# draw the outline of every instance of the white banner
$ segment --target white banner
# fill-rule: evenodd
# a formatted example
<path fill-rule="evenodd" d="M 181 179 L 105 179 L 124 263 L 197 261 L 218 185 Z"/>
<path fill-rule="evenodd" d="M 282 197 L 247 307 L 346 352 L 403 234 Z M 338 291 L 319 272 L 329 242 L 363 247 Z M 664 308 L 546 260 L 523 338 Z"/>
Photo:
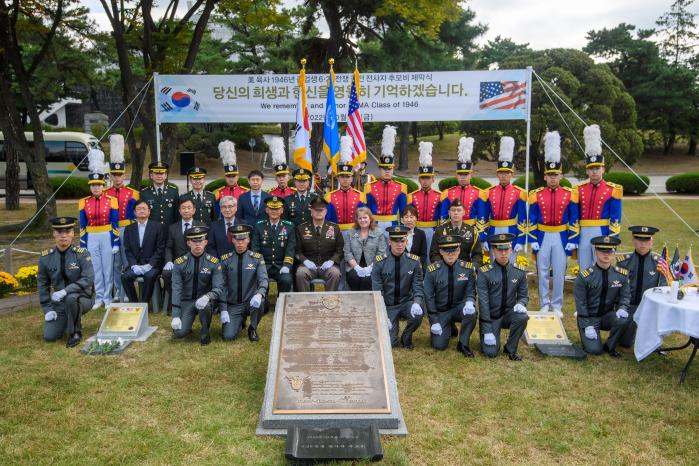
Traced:
<path fill-rule="evenodd" d="M 360 101 L 363 122 L 495 120 L 526 120 L 531 87 L 528 70 L 499 70 L 491 71 L 412 72 L 396 73 L 367 73 L 360 76 Z M 211 122 L 234 123 L 275 123 L 295 121 L 298 91 L 298 74 L 281 75 L 266 74 L 262 75 L 156 75 L 156 84 L 160 123 L 207 123 Z M 309 116 L 312 122 L 322 122 L 324 118 L 328 74 L 308 74 L 306 78 Z M 343 123 L 346 117 L 352 74 L 336 74 L 335 92 L 338 117 Z"/>

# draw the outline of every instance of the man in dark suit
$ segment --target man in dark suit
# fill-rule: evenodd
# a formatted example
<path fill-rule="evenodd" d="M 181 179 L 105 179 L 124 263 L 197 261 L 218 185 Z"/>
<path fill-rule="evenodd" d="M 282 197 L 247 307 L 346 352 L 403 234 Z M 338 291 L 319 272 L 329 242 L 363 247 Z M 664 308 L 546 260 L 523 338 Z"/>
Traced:
<path fill-rule="evenodd" d="M 148 202 L 144 200 L 138 200 L 134 206 L 136 221 L 125 228 L 124 239 L 125 254 L 127 259 L 128 265 L 126 269 L 122 274 L 122 283 L 130 302 L 145 302 L 149 302 L 152 294 L 155 281 L 160 274 L 164 253 L 165 241 L 163 227 L 161 223 L 149 219 L 151 211 Z M 143 283 L 140 289 L 140 301 L 136 292 L 134 283 L 138 277 L 143 277 Z"/>
<path fill-rule="evenodd" d="M 236 215 L 238 222 L 252 226 L 254 226 L 258 221 L 267 219 L 267 215 L 265 209 L 265 201 L 270 195 L 266 192 L 262 190 L 262 183 L 264 176 L 260 170 L 253 170 L 248 174 L 248 179 L 250 186 L 250 191 L 243 193 L 238 200 L 238 207 Z"/>
<path fill-rule="evenodd" d="M 197 226 L 205 226 L 203 222 L 194 219 L 194 215 L 196 211 L 195 203 L 190 199 L 185 199 L 179 205 L 179 214 L 180 220 L 170 225 L 167 230 L 167 237 L 164 254 L 165 258 L 165 264 L 162 271 L 162 275 L 166 290 L 172 298 L 171 282 L 172 270 L 174 265 L 174 261 L 179 257 L 183 256 L 190 251 L 183 233 L 188 229 Z M 171 316 L 171 307 L 172 299 L 170 299 L 167 314 Z"/>
<path fill-rule="evenodd" d="M 222 218 L 212 223 L 208 234 L 206 252 L 211 255 L 220 258 L 223 254 L 234 251 L 233 235 L 231 230 L 232 226 L 243 223 L 236 218 L 237 202 L 235 198 L 231 196 L 225 196 L 219 202 Z"/>

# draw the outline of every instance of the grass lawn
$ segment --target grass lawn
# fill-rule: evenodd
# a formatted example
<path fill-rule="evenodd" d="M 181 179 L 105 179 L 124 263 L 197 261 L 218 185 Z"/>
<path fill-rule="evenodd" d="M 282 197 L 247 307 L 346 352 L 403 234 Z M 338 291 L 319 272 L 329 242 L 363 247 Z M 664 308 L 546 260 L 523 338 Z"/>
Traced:
<path fill-rule="evenodd" d="M 160 328 L 147 343 L 134 343 L 121 356 L 81 356 L 76 349 L 66 349 L 62 343 L 46 344 L 41 339 L 42 313 L 36 308 L 0 317 L 0 464 L 108 464 L 120 463 L 173 464 L 283 464 L 284 440 L 254 436 L 264 389 L 272 317 L 264 317 L 258 331 L 262 340 L 254 345 L 245 339 L 230 343 L 221 342 L 218 318 L 213 325 L 214 342 L 206 348 L 198 345 L 198 331 L 186 341 L 172 341 L 168 317 L 152 314 L 150 323 Z M 699 365 L 694 365 L 683 387 L 677 384 L 679 372 L 688 356 L 688 351 L 653 356 L 637 364 L 630 350 L 623 350 L 624 358 L 590 357 L 583 362 L 545 358 L 522 344 L 523 361 L 517 364 L 502 357 L 489 361 L 478 352 L 476 358 L 468 360 L 455 351 L 455 339 L 445 353 L 429 349 L 428 325 L 424 323 L 416 335 L 414 351 L 394 350 L 400 399 L 410 434 L 407 438 L 383 437 L 386 464 L 696 464 L 699 453 Z M 692 239 L 688 230 L 662 208 L 657 200 L 625 201 L 625 225 L 642 222 L 662 227 L 655 245 L 680 243 L 682 256 Z M 697 200 L 672 200 L 672 204 L 694 227 L 698 226 Z M 566 290 L 565 323 L 570 339 L 577 343 L 571 292 Z M 85 336 L 96 333 L 104 311 L 90 312 L 84 318 Z M 537 309 L 536 290 L 532 286 L 531 310 Z M 665 343 L 684 342 L 684 337 L 672 336 Z M 477 348 L 475 332 L 471 347 Z"/>

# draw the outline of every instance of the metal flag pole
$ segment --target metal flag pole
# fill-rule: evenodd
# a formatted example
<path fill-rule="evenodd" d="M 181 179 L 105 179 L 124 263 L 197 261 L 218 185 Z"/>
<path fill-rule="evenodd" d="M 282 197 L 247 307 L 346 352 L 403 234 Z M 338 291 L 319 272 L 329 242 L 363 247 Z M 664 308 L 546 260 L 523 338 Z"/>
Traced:
<path fill-rule="evenodd" d="M 154 89 L 154 106 L 155 116 L 156 138 L 156 158 L 157 162 L 161 162 L 160 148 L 160 119 L 159 114 L 158 95 L 159 91 L 158 78 L 159 73 L 155 72 L 153 73 Z"/>
<path fill-rule="evenodd" d="M 525 171 L 525 190 L 528 197 L 529 189 L 530 157 L 531 131 L 531 106 L 533 89 L 532 88 L 532 67 L 528 65 L 527 69 L 528 77 L 527 75 L 528 85 L 527 111 L 526 128 L 526 148 Z M 529 204 L 527 200 L 525 207 L 526 216 L 525 223 L 526 228 L 525 233 L 525 242 L 524 251 L 527 252 L 528 248 L 528 236 L 529 210 Z"/>

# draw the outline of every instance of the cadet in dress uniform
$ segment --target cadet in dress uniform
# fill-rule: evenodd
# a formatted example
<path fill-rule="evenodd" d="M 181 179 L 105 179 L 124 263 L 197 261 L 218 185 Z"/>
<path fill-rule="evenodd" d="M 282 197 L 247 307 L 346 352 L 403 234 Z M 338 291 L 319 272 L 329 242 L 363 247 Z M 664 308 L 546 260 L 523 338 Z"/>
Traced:
<path fill-rule="evenodd" d="M 392 347 L 397 346 L 399 341 L 399 318 L 405 319 L 407 324 L 400 338 L 400 342 L 404 348 L 410 350 L 414 348 L 412 341 L 412 335 L 419 327 L 422 321 L 424 304 L 423 281 L 421 258 L 406 252 L 408 227 L 400 225 L 390 227 L 387 232 L 389 239 L 389 252 L 385 255 L 377 255 L 371 272 L 372 290 L 381 292 L 386 306 Z"/>
<path fill-rule="evenodd" d="M 477 277 L 477 288 L 480 317 L 480 334 L 482 351 L 489 357 L 495 357 L 500 353 L 501 329 L 505 328 L 509 329 L 509 334 L 504 350 L 511 360 L 518 361 L 522 359 L 517 350 L 519 342 L 527 326 L 528 316 L 526 307 L 529 301 L 526 268 L 509 260 L 515 235 L 507 233 L 491 235 L 487 240 L 493 250 L 494 261 L 481 267 Z"/>
<path fill-rule="evenodd" d="M 295 186 L 295 192 L 284 199 L 284 206 L 283 219 L 293 223 L 295 227 L 303 223 L 311 221 L 310 204 L 316 197 L 318 197 L 316 193 L 310 192 L 310 186 L 312 174 L 310 171 L 303 168 L 294 169 L 293 175 Z"/>
<path fill-rule="evenodd" d="M 440 260 L 440 249 L 438 243 L 440 237 L 445 236 L 457 236 L 461 238 L 462 243 L 460 247 L 459 259 L 473 263 L 476 268 L 480 267 L 482 263 L 482 247 L 478 231 L 476 226 L 472 224 L 467 224 L 464 219 L 464 210 L 462 202 L 457 198 L 452 201 L 449 210 L 449 220 L 438 227 L 435 232 L 430 247 L 429 255 L 432 262 Z"/>
<path fill-rule="evenodd" d="M 273 138 L 270 144 L 270 151 L 272 155 L 272 160 L 275 173 L 275 178 L 278 186 L 268 191 L 269 194 L 280 198 L 284 198 L 293 194 L 295 190 L 294 188 L 288 186 L 289 176 L 289 170 L 286 161 L 286 155 L 282 138 Z"/>
<path fill-rule="evenodd" d="M 529 233 L 532 250 L 535 254 L 539 288 L 539 299 L 540 311 L 545 312 L 551 311 L 562 317 L 564 283 L 567 258 L 577 247 L 579 235 L 577 192 L 570 188 L 559 186 L 562 175 L 560 156 L 560 136 L 556 131 L 545 134 L 545 161 L 544 178 L 548 186 L 532 190 L 529 195 Z M 549 295 L 549 282 L 551 269 L 553 277 L 553 294 Z"/>
<path fill-rule="evenodd" d="M 114 256 L 120 253 L 120 241 L 118 223 L 117 200 L 103 193 L 105 178 L 104 169 L 104 153 L 98 149 L 91 149 L 88 154 L 90 171 L 88 182 L 92 195 L 79 200 L 80 246 L 86 247 L 90 254 L 93 267 L 96 298 L 93 308 L 110 305 L 112 301 Z"/>
<path fill-rule="evenodd" d="M 472 263 L 459 259 L 459 250 L 462 244 L 460 236 L 451 235 L 439 236 L 438 242 L 441 258 L 427 267 L 424 285 L 428 316 L 430 321 L 431 343 L 432 347 L 438 350 L 446 350 L 455 323 L 460 323 L 461 327 L 458 337 L 457 350 L 467 357 L 474 357 L 470 348 L 469 341 L 476 324 L 475 292 L 476 280 L 475 270 Z"/>
<path fill-rule="evenodd" d="M 288 292 L 292 291 L 293 281 L 291 271 L 294 260 L 296 235 L 293 223 L 281 219 L 284 203 L 282 198 L 275 195 L 265 200 L 268 219 L 260 221 L 255 225 L 252 238 L 252 250 L 261 254 L 264 259 L 268 278 L 274 279 L 277 283 L 278 293 Z"/>
<path fill-rule="evenodd" d="M 348 162 L 351 160 L 352 140 L 351 136 L 341 136 L 341 142 L 340 157 L 341 161 L 337 165 L 337 176 L 339 188 L 326 194 L 325 198 L 328 203 L 328 210 L 327 219 L 333 223 L 337 223 L 344 235 L 354 226 L 355 212 L 358 207 L 365 206 L 367 202 L 366 195 L 352 188 L 353 166 Z"/>
<path fill-rule="evenodd" d="M 190 252 L 176 259 L 172 272 L 172 320 L 171 325 L 175 338 L 183 338 L 191 333 L 194 319 L 198 313 L 201 326 L 200 341 L 202 345 L 210 344 L 210 326 L 214 306 L 219 302 L 225 302 L 226 296 L 226 287 L 220 261 L 215 257 L 210 255 L 205 252 L 208 231 L 208 227 L 192 227 L 184 233 Z"/>
<path fill-rule="evenodd" d="M 613 358 L 622 356 L 615 350 L 619 340 L 632 321 L 629 317 L 630 291 L 627 269 L 612 265 L 616 248 L 620 243 L 620 239 L 612 236 L 602 236 L 591 239 L 591 243 L 595 246 L 596 260 L 594 265 L 580 272 L 576 278 L 574 292 L 577 314 L 577 321 L 583 347 L 586 352 L 593 354 L 600 354 L 606 350 Z M 609 336 L 603 347 L 599 330 L 610 330 Z"/>
<path fill-rule="evenodd" d="M 70 337 L 67 342 L 68 347 L 76 346 L 81 340 L 81 315 L 90 310 L 93 303 L 93 290 L 94 274 L 90 256 L 86 249 L 72 245 L 76 219 L 72 217 L 59 217 L 50 220 L 56 245 L 57 246 L 43 251 L 39 259 L 37 280 L 41 307 L 44 313 L 44 340 L 49 341 L 56 341 L 66 334 Z"/>
<path fill-rule="evenodd" d="M 462 203 L 465 210 L 465 222 L 476 226 L 480 234 L 486 226 L 485 209 L 485 203 L 488 198 L 486 191 L 470 184 L 473 172 L 472 156 L 474 141 L 473 137 L 461 137 L 459 141 L 458 152 L 458 161 L 456 165 L 456 171 L 457 185 L 442 192 L 441 196 L 440 219 L 448 219 L 449 209 L 452 203 L 456 198 Z"/>
<path fill-rule="evenodd" d="M 629 226 L 633 238 L 634 252 L 622 255 L 617 258 L 617 265 L 627 270 L 628 274 L 630 294 L 630 305 L 628 310 L 630 323 L 619 339 L 619 344 L 623 347 L 629 347 L 633 345 L 636 333 L 636 325 L 633 316 L 646 290 L 655 287 L 667 285 L 665 278 L 658 270 L 659 254 L 652 252 L 653 242 L 653 236 L 660 229 L 650 226 L 639 226 Z"/>
<path fill-rule="evenodd" d="M 339 289 L 341 274 L 339 265 L 344 253 L 344 242 L 342 234 L 337 224 L 326 221 L 327 209 L 327 201 L 322 197 L 316 197 L 310 205 L 312 220 L 296 227 L 296 261 L 300 264 L 296 271 L 296 291 L 310 291 L 310 283 L 312 279 L 319 278 L 325 281 L 325 291 L 335 291 Z"/>
<path fill-rule="evenodd" d="M 512 246 L 513 252 L 510 260 L 514 261 L 516 253 L 522 250 L 525 243 L 527 219 L 526 214 L 527 191 L 510 183 L 514 171 L 513 157 L 514 153 L 514 139 L 505 135 L 501 140 L 499 157 L 496 170 L 499 184 L 488 188 L 484 211 L 484 216 L 487 226 L 482 233 L 481 239 L 484 243 L 484 249 L 488 249 L 489 244 L 485 240 L 490 236 L 502 233 L 508 233 L 513 235 Z"/>
<path fill-rule="evenodd" d="M 394 164 L 393 152 L 395 144 L 396 129 L 388 124 L 383 131 L 382 148 L 382 154 L 379 160 L 380 179 L 367 185 L 366 190 L 367 205 L 374 215 L 378 225 L 384 229 L 399 222 L 403 210 L 407 204 L 407 187 L 402 183 L 393 180 Z"/>
<path fill-rule="evenodd" d="M 250 315 L 250 324 L 248 328 L 248 336 L 250 341 L 259 341 L 256 330 L 262 314 L 262 308 L 268 289 L 268 277 L 264 259 L 261 254 L 249 250 L 251 227 L 244 224 L 233 225 L 233 240 L 235 247 L 235 251 L 224 254 L 221 258 L 226 284 L 225 304 L 221 304 L 221 316 L 223 339 L 228 341 L 236 339 L 246 318 Z"/>
<path fill-rule="evenodd" d="M 211 226 L 212 221 L 217 218 L 215 207 L 217 203 L 214 194 L 204 189 L 207 171 L 199 167 L 194 167 L 189 170 L 188 175 L 190 181 L 192 185 L 192 189 L 179 197 L 179 203 L 186 199 L 192 200 L 196 209 L 194 219 L 203 223 L 208 226 Z"/>
<path fill-rule="evenodd" d="M 179 198 L 178 188 L 167 183 L 168 164 L 161 162 L 153 162 L 149 164 L 149 176 L 151 180 L 151 186 L 142 189 L 139 196 L 149 204 L 151 211 L 149 219 L 160 222 L 166 228 L 170 225 L 178 220 Z"/>
<path fill-rule="evenodd" d="M 224 170 L 224 177 L 225 185 L 213 191 L 216 200 L 215 209 L 215 219 L 219 218 L 221 214 L 219 203 L 224 197 L 231 196 L 238 200 L 241 194 L 248 191 L 248 189 L 238 184 L 239 172 L 235 150 L 234 142 L 227 140 L 220 142 L 218 147 Z"/>
<path fill-rule="evenodd" d="M 431 244 L 434 231 L 437 226 L 441 213 L 441 193 L 431 187 L 434 181 L 434 169 L 432 165 L 432 142 L 421 141 L 419 145 L 419 160 L 420 166 L 418 170 L 418 181 L 420 185 L 419 189 L 409 194 L 407 199 L 407 203 L 414 206 L 417 210 L 418 216 L 415 227 L 423 231 L 425 234 L 427 244 Z"/>
<path fill-rule="evenodd" d="M 105 191 L 106 194 L 116 199 L 118 212 L 119 237 L 123 239 L 125 227 L 132 223 L 135 219 L 134 206 L 140 195 L 138 191 L 124 184 L 125 165 L 124 150 L 124 139 L 122 135 L 113 133 L 110 137 L 110 178 L 112 186 Z M 119 253 L 114 256 L 114 270 L 113 275 L 115 288 L 120 295 L 119 298 L 123 298 L 121 279 L 122 268 L 126 265 L 125 247 L 121 247 Z"/>
<path fill-rule="evenodd" d="M 597 124 L 584 128 L 586 163 L 586 172 L 590 180 L 575 187 L 578 197 L 580 221 L 580 229 L 579 248 L 577 253 L 580 270 L 585 270 L 595 263 L 595 252 L 590 239 L 600 236 L 618 236 L 621 229 L 623 187 L 617 184 L 606 182 L 603 177 L 605 171 L 604 158 L 602 154 L 600 129 Z"/>

